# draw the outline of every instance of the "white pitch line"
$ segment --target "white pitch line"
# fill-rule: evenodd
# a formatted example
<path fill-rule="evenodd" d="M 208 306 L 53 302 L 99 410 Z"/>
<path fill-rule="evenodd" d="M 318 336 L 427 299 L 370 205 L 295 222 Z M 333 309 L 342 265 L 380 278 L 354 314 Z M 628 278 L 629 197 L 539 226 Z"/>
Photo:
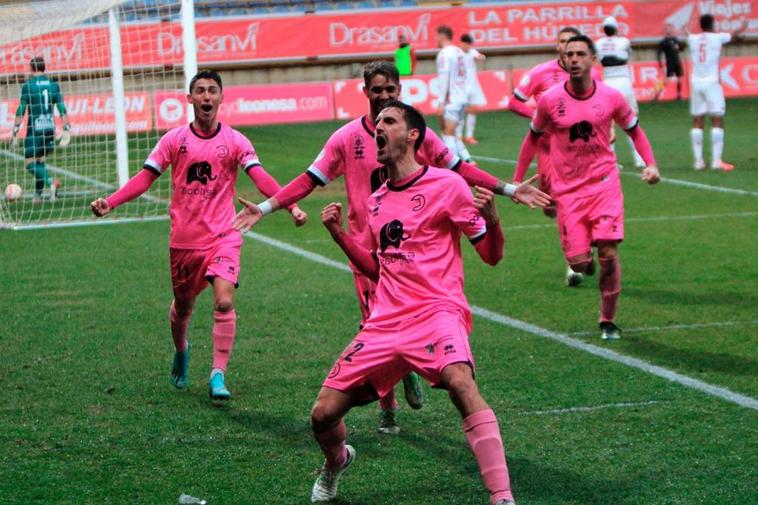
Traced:
<path fill-rule="evenodd" d="M 550 339 L 576 349 L 581 350 L 602 358 L 629 366 L 676 383 L 728 401 L 747 408 L 758 410 L 758 400 L 751 397 L 734 392 L 726 388 L 710 384 L 649 363 L 643 360 L 627 356 L 608 349 L 584 342 L 580 340 L 542 328 L 533 324 L 511 318 L 484 308 L 472 305 L 471 309 L 473 314 L 493 322 L 535 335 Z M 351 271 L 347 265 L 330 259 L 318 254 L 255 232 L 246 232 L 246 236 L 287 252 L 303 257 L 314 262 L 347 272 Z"/>
<path fill-rule="evenodd" d="M 737 213 L 729 213 L 715 214 L 695 215 L 673 216 L 654 216 L 648 217 L 626 218 L 624 222 L 628 223 L 640 222 L 681 221 L 702 220 L 709 219 L 732 218 L 753 217 L 758 216 L 758 212 L 741 212 Z M 555 223 L 543 223 L 539 224 L 535 224 L 508 226 L 504 227 L 504 231 L 547 228 L 556 228 Z"/>
<path fill-rule="evenodd" d="M 563 408 L 529 411 L 525 411 L 509 413 L 509 415 L 520 415 L 525 416 L 532 415 L 537 416 L 566 414 L 582 412 L 590 412 L 609 409 L 621 409 L 642 407 L 660 404 L 666 402 L 658 400 L 649 400 L 651 401 L 631 402 L 623 402 L 590 406 L 583 406 Z"/>
<path fill-rule="evenodd" d="M 679 324 L 664 326 L 656 326 L 625 329 L 624 328 L 623 333 L 635 333 L 654 332 L 671 330 L 694 329 L 700 328 L 721 327 L 729 326 L 752 325 L 758 324 L 758 320 L 747 320 L 745 321 L 727 321 L 704 323 Z M 578 332 L 568 333 L 569 336 L 586 336 L 597 335 L 596 331 L 591 332 Z"/>
<path fill-rule="evenodd" d="M 754 196 L 758 196 L 758 192 L 733 188 L 711 185 L 684 180 L 661 177 L 661 182 L 687 187 L 712 191 L 735 194 Z M 497 158 L 484 156 L 472 156 L 472 158 L 485 161 L 506 163 L 516 165 L 518 160 Z M 621 171 L 622 175 L 634 176 L 639 178 L 639 174 L 635 173 Z"/>

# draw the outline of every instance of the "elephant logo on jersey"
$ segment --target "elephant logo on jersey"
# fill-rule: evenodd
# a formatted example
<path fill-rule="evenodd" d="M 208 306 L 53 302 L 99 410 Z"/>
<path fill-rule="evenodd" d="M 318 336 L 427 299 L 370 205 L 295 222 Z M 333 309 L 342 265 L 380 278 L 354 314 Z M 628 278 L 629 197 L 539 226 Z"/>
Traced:
<path fill-rule="evenodd" d="M 591 123 L 585 120 L 584 120 L 574 124 L 570 127 L 569 133 L 570 135 L 570 142 L 574 142 L 575 140 L 580 139 L 584 140 L 585 142 L 589 142 L 590 138 L 597 135 Z"/>
<path fill-rule="evenodd" d="M 409 235 L 404 233 L 402 222 L 396 219 L 386 224 L 380 229 L 380 249 L 382 253 L 390 246 L 397 248 L 399 248 L 402 241 L 408 239 Z"/>
<path fill-rule="evenodd" d="M 186 183 L 189 184 L 195 181 L 197 181 L 205 185 L 210 181 L 216 180 L 218 176 L 212 176 L 212 167 L 210 163 L 206 161 L 202 161 L 191 165 L 190 166 L 187 173 Z"/>
<path fill-rule="evenodd" d="M 388 170 L 387 166 L 383 166 L 377 168 L 373 170 L 370 180 L 372 193 L 379 189 L 383 183 L 387 181 L 389 177 Z"/>

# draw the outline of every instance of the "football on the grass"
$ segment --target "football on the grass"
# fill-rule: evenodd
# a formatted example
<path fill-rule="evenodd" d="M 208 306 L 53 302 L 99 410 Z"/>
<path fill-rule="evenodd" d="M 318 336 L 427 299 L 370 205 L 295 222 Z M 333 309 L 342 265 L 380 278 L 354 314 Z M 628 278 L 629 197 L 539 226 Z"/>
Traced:
<path fill-rule="evenodd" d="M 22 188 L 18 185 L 13 183 L 7 185 L 4 192 L 5 198 L 9 201 L 14 201 L 19 199 L 23 196 L 23 192 Z"/>

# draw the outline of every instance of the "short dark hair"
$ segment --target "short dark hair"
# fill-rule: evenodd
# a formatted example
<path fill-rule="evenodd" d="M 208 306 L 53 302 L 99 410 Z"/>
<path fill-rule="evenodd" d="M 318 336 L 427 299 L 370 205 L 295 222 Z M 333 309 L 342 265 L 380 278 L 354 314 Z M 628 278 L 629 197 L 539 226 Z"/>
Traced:
<path fill-rule="evenodd" d="M 700 17 L 700 26 L 703 31 L 712 31 L 714 28 L 714 16 L 710 14 L 705 14 Z"/>
<path fill-rule="evenodd" d="M 572 37 L 567 41 L 567 45 L 573 42 L 583 42 L 587 45 L 589 50 L 592 55 L 596 54 L 596 49 L 594 44 L 592 40 L 587 36 L 582 34 L 583 35 L 576 35 Z"/>
<path fill-rule="evenodd" d="M 452 40 L 453 38 L 453 32 L 452 28 L 446 25 L 442 25 L 438 27 L 437 27 L 436 31 L 438 34 L 442 34 L 446 36 L 448 39 Z"/>
<path fill-rule="evenodd" d="M 37 57 L 33 57 L 30 61 L 30 66 L 32 71 L 37 72 L 44 72 L 45 70 L 45 62 L 43 58 L 39 56 L 35 56 Z"/>
<path fill-rule="evenodd" d="M 219 74 L 215 70 L 205 69 L 197 72 L 192 78 L 189 85 L 189 93 L 192 93 L 195 83 L 200 79 L 210 79 L 215 81 L 219 87 L 220 90 L 223 90 L 222 80 Z"/>
<path fill-rule="evenodd" d="M 611 26 L 605 25 L 607 26 L 603 26 L 603 30 L 606 35 L 608 36 L 612 36 L 616 34 L 618 30 L 617 31 L 617 27 L 613 26 Z"/>
<path fill-rule="evenodd" d="M 463 43 L 469 44 L 473 44 L 473 39 L 470 34 L 466 33 L 462 35 L 461 34 L 460 41 Z"/>
<path fill-rule="evenodd" d="M 559 36 L 564 33 L 572 33 L 576 36 L 581 35 L 581 32 L 575 27 L 571 26 L 567 26 L 562 28 L 559 32 Z"/>
<path fill-rule="evenodd" d="M 425 134 L 427 126 L 424 117 L 416 108 L 399 100 L 392 100 L 385 104 L 382 110 L 390 108 L 395 108 L 401 110 L 408 129 L 418 129 L 419 135 L 414 144 L 414 152 L 418 150 L 422 144 L 425 138 Z"/>
<path fill-rule="evenodd" d="M 364 67 L 363 74 L 365 86 L 369 87 L 371 81 L 375 75 L 383 75 L 388 80 L 393 81 L 399 84 L 400 82 L 400 76 L 397 67 L 393 64 L 387 61 L 378 60 L 367 63 Z"/>

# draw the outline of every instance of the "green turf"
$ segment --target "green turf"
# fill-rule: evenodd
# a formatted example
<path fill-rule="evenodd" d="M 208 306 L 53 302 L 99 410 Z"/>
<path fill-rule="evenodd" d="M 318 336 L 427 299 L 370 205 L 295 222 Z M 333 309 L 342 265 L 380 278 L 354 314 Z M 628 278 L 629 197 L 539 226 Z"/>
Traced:
<path fill-rule="evenodd" d="M 171 291 L 167 264 L 168 222 L 0 233 L 0 366 L 3 400 L 0 412 L 0 504 L 171 504 L 184 492 L 215 504 L 306 504 L 321 456 L 308 428 L 309 409 L 327 370 L 356 329 L 358 312 L 350 275 L 249 239 L 243 249 L 241 284 L 236 300 L 239 333 L 227 380 L 235 399 L 225 405 L 211 405 L 206 394 L 211 351 L 212 301 L 208 291 L 199 298 L 190 332 L 193 348 L 190 389 L 179 393 L 168 384 L 172 352 L 167 320 Z M 513 487 L 519 504 L 741 504 L 756 503 L 757 412 L 613 362 L 477 317 L 471 338 L 481 390 L 499 416 L 507 447 Z M 758 397 L 758 270 L 755 259 L 758 198 L 671 185 L 647 186 L 625 174 L 626 240 L 621 247 L 624 280 L 618 322 L 627 332 L 621 341 L 605 345 L 595 334 L 598 296 L 595 278 L 576 290 L 563 287 L 563 263 L 552 221 L 501 199 L 498 205 L 506 235 L 506 258 L 495 269 L 485 266 L 465 244 L 467 294 L 472 304 L 623 353 L 752 397 Z M 358 460 L 342 482 L 340 504 L 486 504 L 488 499 L 460 428 L 460 420 L 443 392 L 428 390 L 428 404 L 420 411 L 401 410 L 402 435 L 393 438 L 376 434 L 376 408 L 357 409 L 348 415 L 349 440 L 358 450 Z M 754 120 L 758 99 L 729 101 L 725 159 L 738 166 L 734 173 L 695 173 L 691 168 L 686 103 L 644 105 L 640 114 L 666 178 L 758 191 Z M 307 167 L 337 123 L 246 128 L 267 168 L 284 183 Z M 265 219 L 255 231 L 342 262 L 343 258 L 318 222 L 318 210 L 329 201 L 342 198 L 338 181 L 302 202 L 312 222 L 296 230 L 283 213 Z M 477 127 L 482 142 L 472 154 L 513 160 L 527 122 L 508 113 L 482 114 Z M 513 164 L 482 161 L 481 165 L 506 178 Z M 258 199 L 248 180 L 241 178 L 240 193 Z M 620 161 L 629 166 L 628 146 L 620 142 Z M 682 329 L 664 326 L 733 323 Z"/>

